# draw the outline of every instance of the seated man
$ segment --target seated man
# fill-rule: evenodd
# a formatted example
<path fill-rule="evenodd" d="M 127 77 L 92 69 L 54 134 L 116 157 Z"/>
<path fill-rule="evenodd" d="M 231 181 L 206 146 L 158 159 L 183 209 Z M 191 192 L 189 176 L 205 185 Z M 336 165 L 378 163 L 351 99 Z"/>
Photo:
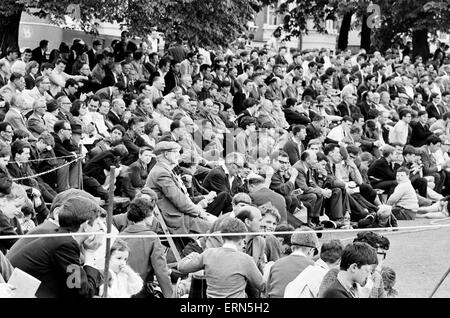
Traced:
<path fill-rule="evenodd" d="M 320 249 L 320 259 L 317 260 L 313 266 L 309 266 L 303 271 L 292 281 L 287 285 L 284 294 L 284 298 L 317 298 L 319 293 L 319 287 L 324 277 L 329 270 L 334 268 L 338 268 L 343 250 L 344 248 L 340 240 L 330 240 L 330 241 L 323 243 Z"/>
<path fill-rule="evenodd" d="M 249 193 L 253 203 L 257 206 L 260 206 L 268 202 L 272 203 L 278 211 L 280 215 L 280 223 L 286 224 L 287 220 L 286 203 L 283 197 L 279 194 L 268 188 L 266 183 L 264 177 L 254 173 L 250 173 L 247 178 L 249 182 Z"/>
<path fill-rule="evenodd" d="M 294 166 L 298 171 L 298 175 L 296 181 L 296 186 L 304 193 L 297 195 L 298 200 L 302 201 L 308 209 L 308 226 L 312 228 L 316 228 L 320 222 L 319 217 L 322 211 L 324 199 L 332 198 L 332 190 L 319 187 L 313 169 L 316 165 L 317 161 L 317 157 L 315 153 L 309 150 L 303 152 L 298 162 Z"/>
<path fill-rule="evenodd" d="M 94 254 L 100 245 L 99 238 L 86 235 L 79 236 L 44 237 L 38 238 L 23 246 L 20 252 L 9 257 L 12 266 L 17 267 L 41 281 L 36 294 L 37 298 L 83 298 L 97 296 L 103 280 L 103 275 L 94 265 Z M 73 232 L 77 233 L 96 232 L 102 227 L 99 223 L 100 207 L 92 201 L 79 197 L 72 197 L 65 202 L 59 214 L 59 228 L 51 233 L 68 233 Z M 79 260 L 84 258 L 84 264 Z"/>
<path fill-rule="evenodd" d="M 223 192 L 227 192 L 231 195 L 242 191 L 238 191 L 239 173 L 244 167 L 245 160 L 242 154 L 233 152 L 228 154 L 225 159 L 225 163 L 213 169 L 208 173 L 203 182 L 203 186 L 209 191 L 214 191 L 217 193 Z"/>
<path fill-rule="evenodd" d="M 203 205 L 207 212 L 213 215 L 218 216 L 228 213 L 232 211 L 232 196 L 226 191 L 218 193 L 214 191 L 209 191 L 201 185 L 201 183 L 198 178 L 197 172 L 200 158 L 186 158 L 181 160 L 179 167 L 175 168 L 175 173 L 180 175 L 191 199 L 194 203 Z"/>
<path fill-rule="evenodd" d="M 31 169 L 29 164 L 31 145 L 21 140 L 17 140 L 12 144 L 11 151 L 11 155 L 14 160 L 7 165 L 8 171 L 11 176 L 16 179 L 17 183 L 23 185 L 27 192 L 29 198 L 32 199 L 38 198 L 41 203 L 37 212 L 37 217 L 38 223 L 42 223 L 48 214 L 48 210 L 45 206 L 44 200 L 47 202 L 52 202 L 57 193 L 46 183 L 39 177 L 33 177 L 36 173 Z"/>
<path fill-rule="evenodd" d="M 286 202 L 286 207 L 288 212 L 287 217 L 288 223 L 292 225 L 296 228 L 300 226 L 301 224 L 298 219 L 293 216 L 297 208 L 303 207 L 303 203 L 297 199 L 295 188 L 295 184 L 298 174 L 298 170 L 291 166 L 289 161 L 289 157 L 287 153 L 283 151 L 279 151 L 278 156 L 272 160 L 272 166 L 274 170 L 274 173 L 271 180 L 270 188 L 283 196 Z"/>
<path fill-rule="evenodd" d="M 310 229 L 305 227 L 296 230 L 291 238 L 292 249 L 292 253 L 288 256 L 279 259 L 271 267 L 267 283 L 267 294 L 269 298 L 283 298 L 286 286 L 292 281 L 304 270 L 309 266 L 314 266 L 313 256 L 318 252 L 319 242 L 316 233 Z"/>
<path fill-rule="evenodd" d="M 351 218 L 354 222 L 366 217 L 369 211 L 376 212 L 377 207 L 374 203 L 380 204 L 376 193 L 370 186 L 363 183 L 362 176 L 352 158 L 348 157 L 344 161 L 338 145 L 334 144 L 330 144 L 325 147 L 324 152 L 328 158 L 327 173 L 329 183 L 334 187 L 341 189 L 348 195 L 349 205 L 346 209 L 351 210 Z"/>
<path fill-rule="evenodd" d="M 404 167 L 402 167 L 397 170 L 396 175 L 396 179 L 398 184 L 395 188 L 393 193 L 388 199 L 387 204 L 392 206 L 392 214 L 399 220 L 414 220 L 419 207 L 417 195 L 411 183 L 410 178 L 410 170 Z"/>
<path fill-rule="evenodd" d="M 396 168 L 395 163 L 394 165 L 395 148 L 389 145 L 385 145 L 382 150 L 382 157 L 374 161 L 369 168 L 368 173 L 369 179 L 373 188 L 378 189 L 385 190 L 386 194 L 391 194 L 393 190 L 397 185 L 394 168 Z"/>
<path fill-rule="evenodd" d="M 206 212 L 202 206 L 194 204 L 190 198 L 182 181 L 179 177 L 172 172 L 173 168 L 178 165 L 181 147 L 176 142 L 159 142 L 155 148 L 154 153 L 157 157 L 157 162 L 150 172 L 145 186 L 149 187 L 157 193 L 159 199 L 158 204 L 169 231 L 172 233 L 184 234 L 189 233 L 206 233 L 212 225 L 212 219 L 210 214 Z"/>
<path fill-rule="evenodd" d="M 32 165 L 34 171 L 38 171 L 39 173 L 51 170 L 60 167 L 55 171 L 45 174 L 41 176 L 44 181 L 52 187 L 55 191 L 59 193 L 68 189 L 69 187 L 69 165 L 61 166 L 66 162 L 62 159 L 56 159 L 56 156 L 54 152 L 55 141 L 51 133 L 44 131 L 41 135 L 37 136 L 38 140 L 35 145 L 34 149 L 32 149 L 33 159 Z"/>

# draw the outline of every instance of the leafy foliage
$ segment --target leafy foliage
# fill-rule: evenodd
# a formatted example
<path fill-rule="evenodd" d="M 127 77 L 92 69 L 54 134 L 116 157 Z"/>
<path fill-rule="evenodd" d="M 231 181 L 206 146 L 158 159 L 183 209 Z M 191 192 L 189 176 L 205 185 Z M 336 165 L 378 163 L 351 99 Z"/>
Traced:
<path fill-rule="evenodd" d="M 226 45 L 232 42 L 236 39 L 236 35 L 245 31 L 247 22 L 254 20 L 256 14 L 262 7 L 262 3 L 255 0 L 230 0 L 226 1 L 206 0 L 155 0 L 151 1 L 145 0 L 136 0 L 131 4 L 127 21 L 131 32 L 137 35 L 142 35 L 147 33 L 154 27 L 164 33 L 167 42 L 180 41 L 186 41 L 190 44 L 196 46 L 213 47 L 219 45 Z"/>
<path fill-rule="evenodd" d="M 127 27 L 131 34 L 138 36 L 147 35 L 154 27 L 164 33 L 167 41 L 187 41 L 193 45 L 213 46 L 220 45 L 225 45 L 232 42 L 237 34 L 244 31 L 248 21 L 254 20 L 256 14 L 264 4 L 272 2 L 274 0 L 227 0 L 223 1 L 209 0 L 73 0 L 2 0 L 2 7 L 0 11 L 0 20 L 5 20 L 15 12 L 24 10 L 31 14 L 42 18 L 47 17 L 55 24 L 64 25 L 66 21 L 65 15 L 70 14 L 67 8 L 79 8 L 79 14 L 73 21 L 75 26 L 82 28 L 86 32 L 95 33 L 99 22 L 116 22 Z"/>

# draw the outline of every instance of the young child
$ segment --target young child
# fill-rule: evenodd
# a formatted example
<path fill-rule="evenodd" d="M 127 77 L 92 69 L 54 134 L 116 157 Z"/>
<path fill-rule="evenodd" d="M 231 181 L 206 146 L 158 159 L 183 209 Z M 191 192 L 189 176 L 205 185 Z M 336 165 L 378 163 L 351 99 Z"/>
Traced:
<path fill-rule="evenodd" d="M 120 239 L 116 239 L 111 249 L 111 254 L 109 270 L 109 282 L 107 294 L 108 298 L 129 298 L 142 290 L 143 284 L 142 278 L 127 264 L 129 253 L 129 248 L 126 242 Z M 102 285 L 100 289 L 100 296 L 103 296 L 104 286 Z"/>
<path fill-rule="evenodd" d="M 383 278 L 384 289 L 388 298 L 396 298 L 398 294 L 397 290 L 394 287 L 396 280 L 396 274 L 394 270 L 392 268 L 388 267 L 382 267 L 381 272 L 382 280 Z"/>
<path fill-rule="evenodd" d="M 19 220 L 23 233 L 26 234 L 30 231 L 34 229 L 36 226 L 35 222 L 33 220 L 35 217 L 35 212 L 31 204 L 25 204 L 21 209 L 22 214 L 23 212 L 23 217 L 19 219 Z"/>

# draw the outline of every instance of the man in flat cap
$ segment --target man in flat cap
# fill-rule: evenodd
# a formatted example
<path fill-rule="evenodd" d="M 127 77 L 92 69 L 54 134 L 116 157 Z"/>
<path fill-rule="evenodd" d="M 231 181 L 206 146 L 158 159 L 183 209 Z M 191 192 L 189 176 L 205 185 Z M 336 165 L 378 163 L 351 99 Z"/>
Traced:
<path fill-rule="evenodd" d="M 153 153 L 157 156 L 157 162 L 150 172 L 145 186 L 150 188 L 156 192 L 158 196 L 158 204 L 165 222 L 171 233 L 181 234 L 190 233 L 206 233 L 213 223 L 210 221 L 212 216 L 208 213 L 199 205 L 194 204 L 190 198 L 181 178 L 172 171 L 178 164 L 181 148 L 176 142 L 166 141 L 162 141 L 157 144 Z"/>

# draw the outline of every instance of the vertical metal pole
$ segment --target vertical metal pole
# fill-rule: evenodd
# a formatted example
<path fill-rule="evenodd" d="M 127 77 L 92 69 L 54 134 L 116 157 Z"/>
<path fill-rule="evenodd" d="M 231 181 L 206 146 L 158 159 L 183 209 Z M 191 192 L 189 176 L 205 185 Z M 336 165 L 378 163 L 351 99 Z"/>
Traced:
<path fill-rule="evenodd" d="M 114 166 L 110 166 L 110 175 L 109 192 L 108 199 L 107 230 L 107 234 L 111 234 L 112 220 L 113 213 L 114 195 L 115 171 L 116 167 Z M 111 239 L 108 235 L 106 242 L 105 264 L 104 269 L 104 285 L 103 298 L 107 298 L 108 287 L 109 279 L 109 273 L 110 251 Z"/>

